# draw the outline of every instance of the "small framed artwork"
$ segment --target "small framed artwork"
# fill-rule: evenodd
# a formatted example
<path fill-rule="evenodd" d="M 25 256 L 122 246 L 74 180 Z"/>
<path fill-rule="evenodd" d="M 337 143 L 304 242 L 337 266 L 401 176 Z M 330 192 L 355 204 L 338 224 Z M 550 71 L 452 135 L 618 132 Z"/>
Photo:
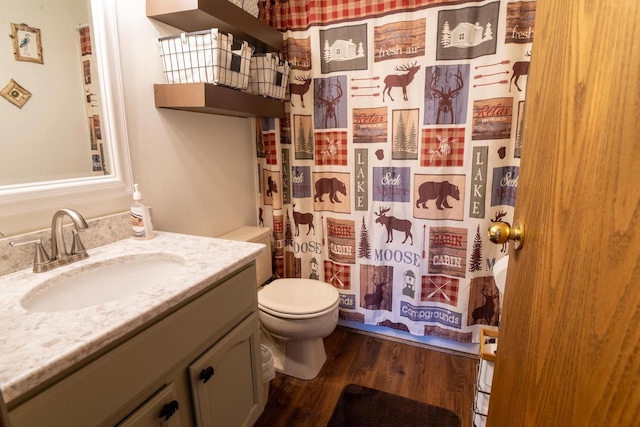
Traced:
<path fill-rule="evenodd" d="M 32 95 L 29 91 L 24 88 L 12 79 L 0 92 L 0 96 L 1 96 L 19 108 L 22 108 Z"/>
<path fill-rule="evenodd" d="M 38 63 L 43 64 L 43 55 L 40 30 L 29 26 L 25 24 L 19 24 L 11 23 L 11 35 L 13 46 L 15 60 Z"/>

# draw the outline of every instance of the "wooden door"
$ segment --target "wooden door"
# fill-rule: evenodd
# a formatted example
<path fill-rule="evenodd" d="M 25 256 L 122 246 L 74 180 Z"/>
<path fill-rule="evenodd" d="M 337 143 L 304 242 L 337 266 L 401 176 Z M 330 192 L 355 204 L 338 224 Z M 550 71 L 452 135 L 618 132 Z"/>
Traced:
<path fill-rule="evenodd" d="M 512 247 L 488 421 L 488 426 L 640 426 L 640 151 L 640 2 L 636 0 L 538 0 L 531 70 L 528 79 L 523 153 L 515 216 L 526 221 L 525 247 L 515 252 Z"/>

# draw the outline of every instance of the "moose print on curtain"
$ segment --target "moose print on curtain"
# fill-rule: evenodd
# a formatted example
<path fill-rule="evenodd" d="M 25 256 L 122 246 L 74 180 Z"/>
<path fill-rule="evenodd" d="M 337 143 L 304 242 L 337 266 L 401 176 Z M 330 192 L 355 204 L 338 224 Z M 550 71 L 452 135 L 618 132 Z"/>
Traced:
<path fill-rule="evenodd" d="M 261 218 L 273 231 L 277 276 L 320 279 L 335 286 L 340 294 L 340 318 L 351 326 L 363 324 L 392 328 L 420 336 L 434 336 L 462 342 L 478 341 L 480 326 L 498 327 L 501 295 L 493 277 L 493 265 L 507 250 L 489 242 L 486 232 L 492 221 L 512 221 L 518 181 L 525 89 L 534 30 L 535 1 L 502 1 L 389 0 L 377 2 L 346 0 L 310 1 L 292 0 L 260 3 L 261 18 L 284 33 L 287 60 L 292 64 L 286 118 L 258 120 L 257 143 Z"/>

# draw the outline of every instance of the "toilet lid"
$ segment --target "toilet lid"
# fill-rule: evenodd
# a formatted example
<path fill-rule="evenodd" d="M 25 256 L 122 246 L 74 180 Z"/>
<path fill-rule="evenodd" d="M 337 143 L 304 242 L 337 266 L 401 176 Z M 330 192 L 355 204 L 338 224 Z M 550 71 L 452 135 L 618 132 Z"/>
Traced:
<path fill-rule="evenodd" d="M 292 278 L 294 279 L 278 279 L 263 287 L 258 294 L 258 300 L 259 306 L 266 308 L 267 310 L 286 314 L 299 315 L 322 312 L 335 305 L 339 299 L 339 293 L 334 287 L 324 282 L 316 280 Z"/>

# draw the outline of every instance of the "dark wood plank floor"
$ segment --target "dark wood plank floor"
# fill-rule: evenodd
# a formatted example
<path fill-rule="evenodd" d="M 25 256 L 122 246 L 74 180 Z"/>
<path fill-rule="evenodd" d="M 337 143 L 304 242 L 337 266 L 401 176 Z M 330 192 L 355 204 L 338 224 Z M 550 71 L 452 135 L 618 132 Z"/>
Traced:
<path fill-rule="evenodd" d="M 355 332 L 350 329 L 338 326 L 332 334 L 324 340 L 328 359 L 320 374 L 313 380 L 305 381 L 277 373 L 275 379 L 270 383 L 268 404 L 254 427 L 301 426 L 307 427 L 326 426 L 343 387 L 352 383 L 392 393 L 452 410 L 460 417 L 463 427 L 471 426 L 471 409 L 475 393 L 477 360 L 470 357 L 447 353 L 401 342 Z"/>

